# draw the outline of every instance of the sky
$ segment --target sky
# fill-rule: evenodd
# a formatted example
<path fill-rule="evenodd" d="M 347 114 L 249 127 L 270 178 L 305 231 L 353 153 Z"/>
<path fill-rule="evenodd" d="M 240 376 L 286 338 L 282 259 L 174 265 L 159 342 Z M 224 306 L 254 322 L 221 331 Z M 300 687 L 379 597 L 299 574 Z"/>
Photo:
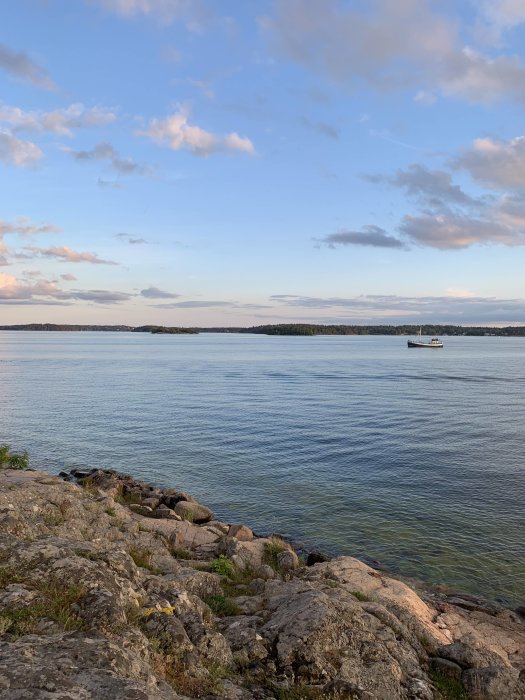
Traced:
<path fill-rule="evenodd" d="M 369 324 L 385 323 L 525 324 L 525 2 L 519 0 L 122 0 L 21 0 L 0 3 L 0 325 L 33 322 L 190 326 L 241 326 L 289 322 Z"/>

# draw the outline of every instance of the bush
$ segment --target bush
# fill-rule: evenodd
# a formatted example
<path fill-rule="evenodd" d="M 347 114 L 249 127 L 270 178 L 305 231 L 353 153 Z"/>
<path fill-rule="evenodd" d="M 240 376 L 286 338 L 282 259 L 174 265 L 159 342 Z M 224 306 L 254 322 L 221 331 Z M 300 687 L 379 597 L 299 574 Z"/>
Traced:
<path fill-rule="evenodd" d="M 7 469 L 16 469 L 21 470 L 28 469 L 29 463 L 28 452 L 18 453 L 11 452 L 9 445 L 5 444 L 0 444 L 0 468 Z"/>
<path fill-rule="evenodd" d="M 211 563 L 210 567 L 210 571 L 221 575 L 230 577 L 233 576 L 235 569 L 233 562 L 229 558 L 224 555 L 221 555 Z"/>

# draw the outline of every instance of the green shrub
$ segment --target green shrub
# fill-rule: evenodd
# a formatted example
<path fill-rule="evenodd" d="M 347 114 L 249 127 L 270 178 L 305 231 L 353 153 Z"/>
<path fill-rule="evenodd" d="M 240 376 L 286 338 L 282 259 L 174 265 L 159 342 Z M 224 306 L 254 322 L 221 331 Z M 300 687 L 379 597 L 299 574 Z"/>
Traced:
<path fill-rule="evenodd" d="M 230 577 L 234 575 L 235 569 L 233 562 L 229 558 L 224 555 L 220 555 L 218 558 L 213 561 L 210 565 L 210 571 L 221 575 Z"/>
<path fill-rule="evenodd" d="M 214 614 L 220 617 L 233 616 L 239 614 L 240 610 L 233 600 L 226 596 L 222 595 L 213 595 L 203 598 L 204 602 L 210 607 Z"/>
<path fill-rule="evenodd" d="M 287 547 L 284 541 L 280 538 L 274 536 L 265 546 L 264 563 L 270 566 L 275 570 L 278 570 L 279 567 L 278 562 L 278 555 L 283 552 L 286 551 Z"/>
<path fill-rule="evenodd" d="M 5 444 L 0 444 L 0 468 L 21 470 L 28 469 L 29 462 L 28 452 L 18 453 L 11 452 L 9 445 Z"/>

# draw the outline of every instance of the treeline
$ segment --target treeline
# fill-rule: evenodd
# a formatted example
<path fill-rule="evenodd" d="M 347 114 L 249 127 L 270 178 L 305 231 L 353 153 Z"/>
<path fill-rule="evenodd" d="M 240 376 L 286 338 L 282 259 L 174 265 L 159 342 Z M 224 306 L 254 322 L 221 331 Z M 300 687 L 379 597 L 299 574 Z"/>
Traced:
<path fill-rule="evenodd" d="M 304 336 L 327 335 L 418 335 L 420 327 L 423 335 L 434 336 L 442 335 L 451 336 L 504 336 L 525 337 L 525 327 L 515 327 L 511 326 L 502 328 L 488 327 L 469 327 L 449 325 L 372 325 L 368 326 L 358 325 L 326 325 L 304 324 L 278 324 L 274 325 L 266 325 L 240 329 L 236 332 L 272 335 L 283 335 Z"/>
<path fill-rule="evenodd" d="M 132 329 L 132 332 L 149 332 L 153 334 L 198 334 L 198 329 L 192 328 L 173 327 L 157 326 L 147 326 L 149 325 L 137 327 Z"/>
<path fill-rule="evenodd" d="M 0 330 L 17 331 L 97 331 L 128 332 L 133 330 L 133 326 L 121 325 L 107 325 L 53 324 L 47 323 L 41 324 L 31 323 L 33 324 L 11 325 L 6 325 L 0 326 Z"/>
<path fill-rule="evenodd" d="M 415 335 L 419 333 L 420 325 L 328 325 L 291 323 L 293 324 L 273 324 L 250 327 L 216 327 L 196 328 L 170 327 L 155 325 L 145 325 L 137 327 L 122 325 L 81 325 L 59 324 L 32 324 L 0 326 L 0 330 L 19 331 L 93 331 L 132 332 L 146 332 L 156 334 L 176 334 L 223 333 L 259 334 L 287 336 L 350 335 Z M 509 326 L 501 328 L 486 326 L 464 326 L 429 324 L 420 326 L 424 336 L 487 336 L 510 337 L 525 337 L 525 326 L 518 327 Z"/>

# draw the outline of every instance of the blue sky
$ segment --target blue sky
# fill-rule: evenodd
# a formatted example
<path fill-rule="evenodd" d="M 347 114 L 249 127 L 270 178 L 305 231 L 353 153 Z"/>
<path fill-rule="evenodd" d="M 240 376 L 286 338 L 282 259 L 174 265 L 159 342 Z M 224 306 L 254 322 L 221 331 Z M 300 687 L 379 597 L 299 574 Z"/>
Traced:
<path fill-rule="evenodd" d="M 0 323 L 61 322 L 187 325 L 249 325 L 273 322 L 525 324 L 525 140 L 523 125 L 525 98 L 525 4 L 520 0 L 366 0 L 21 0 L 0 4 Z"/>

